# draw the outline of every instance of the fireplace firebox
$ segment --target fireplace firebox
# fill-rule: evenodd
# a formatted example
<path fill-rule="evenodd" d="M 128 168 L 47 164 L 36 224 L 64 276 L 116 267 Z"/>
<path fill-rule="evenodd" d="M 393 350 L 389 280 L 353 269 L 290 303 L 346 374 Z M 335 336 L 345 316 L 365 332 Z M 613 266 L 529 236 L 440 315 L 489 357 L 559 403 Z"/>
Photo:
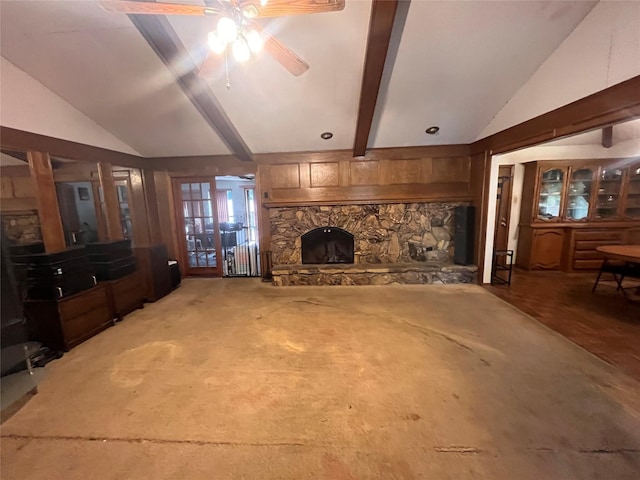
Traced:
<path fill-rule="evenodd" d="M 301 236 L 301 241 L 302 264 L 308 264 L 354 263 L 354 238 L 352 234 L 338 227 L 322 227 L 311 230 Z"/>

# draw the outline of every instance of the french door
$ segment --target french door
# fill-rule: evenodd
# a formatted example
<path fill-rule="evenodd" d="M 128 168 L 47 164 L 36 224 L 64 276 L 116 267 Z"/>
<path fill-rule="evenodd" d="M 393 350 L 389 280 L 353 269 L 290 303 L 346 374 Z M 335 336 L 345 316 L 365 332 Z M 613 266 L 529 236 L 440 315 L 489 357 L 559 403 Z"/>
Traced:
<path fill-rule="evenodd" d="M 182 261 L 183 271 L 188 275 L 222 276 L 222 258 L 221 254 L 215 191 L 215 179 L 207 177 L 195 177 L 193 178 L 177 178 L 173 180 L 174 195 Z"/>

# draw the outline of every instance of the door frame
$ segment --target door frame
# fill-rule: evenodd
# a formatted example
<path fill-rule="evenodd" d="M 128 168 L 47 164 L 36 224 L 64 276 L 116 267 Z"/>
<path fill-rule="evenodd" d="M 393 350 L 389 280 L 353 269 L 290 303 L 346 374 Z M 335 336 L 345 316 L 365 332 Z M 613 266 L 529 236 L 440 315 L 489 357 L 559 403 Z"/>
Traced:
<path fill-rule="evenodd" d="M 174 200 L 176 225 L 178 234 L 179 260 L 183 267 L 183 272 L 185 276 L 198 276 L 223 277 L 221 239 L 218 219 L 217 204 L 215 197 L 216 188 L 215 175 L 208 175 L 206 176 L 171 177 L 172 191 Z M 216 257 L 216 267 L 191 267 L 189 261 L 188 250 L 186 240 L 186 228 L 183 209 L 183 202 L 181 185 L 185 183 L 209 183 L 210 187 L 212 210 L 212 215 L 214 227 L 214 237 Z"/>

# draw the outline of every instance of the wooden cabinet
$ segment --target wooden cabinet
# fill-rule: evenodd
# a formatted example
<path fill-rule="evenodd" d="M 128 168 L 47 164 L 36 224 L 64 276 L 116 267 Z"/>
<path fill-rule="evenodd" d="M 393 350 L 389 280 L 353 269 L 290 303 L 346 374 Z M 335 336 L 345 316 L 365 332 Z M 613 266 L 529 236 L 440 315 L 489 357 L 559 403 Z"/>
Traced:
<path fill-rule="evenodd" d="M 103 330 L 111 325 L 114 317 L 108 297 L 106 286 L 99 284 L 92 288 L 58 300 L 30 300 L 25 302 L 24 306 L 28 327 L 33 338 L 43 342 L 47 346 L 67 351 L 82 342 Z"/>
<path fill-rule="evenodd" d="M 527 226 L 521 227 L 520 238 L 518 246 L 517 265 L 520 267 L 528 270 L 533 269 L 559 269 L 561 265 L 565 236 L 564 228 L 546 228 L 538 229 Z"/>
<path fill-rule="evenodd" d="M 104 284 L 107 289 L 107 293 L 113 314 L 118 320 L 122 320 L 124 316 L 138 308 L 143 308 L 144 299 L 146 295 L 146 285 L 144 282 L 140 271 L 136 270 L 134 273 L 114 280 L 100 282 L 100 284 Z"/>
<path fill-rule="evenodd" d="M 172 291 L 172 286 L 171 275 L 168 263 L 168 256 L 165 244 L 157 244 L 155 245 L 137 246 L 133 248 L 134 254 L 138 262 L 138 267 L 140 271 L 145 291 L 144 297 L 146 301 L 153 302 L 163 297 Z"/>
<path fill-rule="evenodd" d="M 605 159 L 606 160 L 554 161 L 533 162 L 526 165 L 523 189 L 517 261 L 519 267 L 527 269 L 561 269 L 565 271 L 596 270 L 601 266 L 602 258 L 596 250 L 596 246 L 633 243 L 640 225 L 640 162 Z"/>

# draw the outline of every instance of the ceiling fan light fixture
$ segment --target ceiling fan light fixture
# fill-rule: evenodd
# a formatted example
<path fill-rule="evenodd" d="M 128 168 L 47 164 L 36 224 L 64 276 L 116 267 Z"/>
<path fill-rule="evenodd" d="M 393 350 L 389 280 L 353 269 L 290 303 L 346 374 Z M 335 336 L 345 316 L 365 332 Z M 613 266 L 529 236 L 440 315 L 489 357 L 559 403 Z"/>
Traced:
<path fill-rule="evenodd" d="M 210 50 L 217 54 L 222 54 L 226 47 L 226 42 L 221 39 L 217 33 L 212 31 L 208 35 L 208 43 Z"/>
<path fill-rule="evenodd" d="M 254 18 L 258 17 L 259 13 L 258 9 L 257 8 L 254 4 L 249 4 L 242 7 L 242 13 L 245 17 L 250 18 Z"/>
<path fill-rule="evenodd" d="M 250 59 L 250 49 L 246 42 L 243 38 L 239 38 L 233 42 L 232 48 L 232 52 L 234 57 L 236 61 L 240 62 L 244 62 Z"/>
<path fill-rule="evenodd" d="M 258 53 L 262 50 L 264 42 L 262 38 L 257 30 L 250 30 L 246 35 L 246 40 L 250 49 L 254 53 Z"/>
<path fill-rule="evenodd" d="M 226 43 L 231 43 L 235 41 L 238 35 L 238 28 L 235 22 L 231 18 L 222 16 L 219 20 L 217 24 L 217 33 L 220 39 Z"/>

